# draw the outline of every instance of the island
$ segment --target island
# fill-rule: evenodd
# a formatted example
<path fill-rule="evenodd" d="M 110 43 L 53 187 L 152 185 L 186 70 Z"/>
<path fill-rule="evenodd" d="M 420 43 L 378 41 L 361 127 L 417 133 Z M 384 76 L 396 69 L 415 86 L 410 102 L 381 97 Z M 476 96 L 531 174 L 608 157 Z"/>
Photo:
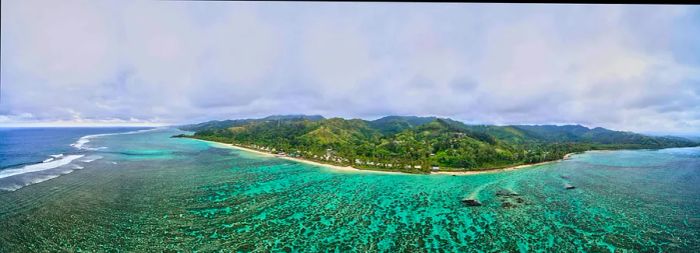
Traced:
<path fill-rule="evenodd" d="M 282 157 L 294 158 L 328 165 L 350 167 L 355 169 L 412 173 L 456 173 L 485 171 L 520 167 L 563 159 L 571 154 L 592 150 L 641 149 L 652 149 L 699 146 L 698 142 L 679 137 L 667 136 L 651 136 L 630 132 L 609 130 L 601 127 L 590 128 L 579 125 L 470 125 L 449 118 L 406 116 L 389 116 L 371 121 L 360 119 L 326 118 L 319 115 L 276 115 L 263 118 L 215 121 L 179 126 L 183 130 L 194 133 L 174 136 L 218 142 Z"/>

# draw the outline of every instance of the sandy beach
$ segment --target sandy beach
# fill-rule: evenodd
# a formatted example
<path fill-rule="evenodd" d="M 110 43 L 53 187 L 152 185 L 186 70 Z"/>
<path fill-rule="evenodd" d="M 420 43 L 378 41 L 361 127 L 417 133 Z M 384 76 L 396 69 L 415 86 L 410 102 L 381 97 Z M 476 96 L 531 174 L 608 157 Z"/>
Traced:
<path fill-rule="evenodd" d="M 220 147 L 241 150 L 265 156 L 274 157 L 312 165 L 324 167 L 336 170 L 341 172 L 368 173 L 395 174 L 411 174 L 409 173 L 397 172 L 360 169 L 349 166 L 341 166 L 323 163 L 297 158 L 285 156 L 280 156 L 270 153 L 231 144 L 193 138 L 194 139 L 210 143 Z M 479 170 L 469 171 L 445 171 L 431 172 L 430 175 L 451 175 L 460 176 L 493 173 L 497 173 L 541 165 L 562 161 L 570 158 L 573 153 L 570 153 L 565 155 L 562 159 L 537 163 L 531 164 L 526 164 L 496 169 Z"/>
<path fill-rule="evenodd" d="M 526 164 L 508 167 L 496 169 L 490 169 L 478 171 L 447 171 L 431 172 L 431 174 L 452 175 L 471 175 L 478 174 L 493 173 L 497 173 L 525 168 L 559 162 L 568 159 L 574 153 L 570 153 L 565 155 L 562 159 L 556 160 L 537 163 L 531 164 Z"/>
<path fill-rule="evenodd" d="M 407 174 L 409 173 L 395 172 L 389 171 L 367 170 L 359 169 L 349 166 L 340 166 L 329 164 L 322 163 L 308 160 L 285 156 L 279 156 L 269 153 L 249 148 L 238 146 L 232 144 L 210 141 L 206 140 L 196 139 L 201 141 L 208 142 L 220 147 L 229 148 L 246 151 L 265 156 L 274 157 L 312 165 L 329 168 L 339 171 L 344 172 L 376 173 L 389 174 Z"/>

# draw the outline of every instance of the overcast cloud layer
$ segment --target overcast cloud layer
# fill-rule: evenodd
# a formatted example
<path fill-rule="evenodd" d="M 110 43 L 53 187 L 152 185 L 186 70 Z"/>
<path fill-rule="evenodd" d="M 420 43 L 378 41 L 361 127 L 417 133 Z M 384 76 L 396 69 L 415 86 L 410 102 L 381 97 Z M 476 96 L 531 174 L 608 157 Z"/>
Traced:
<path fill-rule="evenodd" d="M 554 5 L 383 3 L 288 3 L 48 1 L 2 1 L 2 51 L 0 125 L 39 123 L 179 123 L 297 113 L 372 119 L 386 115 L 432 115 L 449 117 L 471 123 L 508 124 L 574 123 L 643 132 L 699 133 L 700 125 L 700 6 L 674 6 Z"/>

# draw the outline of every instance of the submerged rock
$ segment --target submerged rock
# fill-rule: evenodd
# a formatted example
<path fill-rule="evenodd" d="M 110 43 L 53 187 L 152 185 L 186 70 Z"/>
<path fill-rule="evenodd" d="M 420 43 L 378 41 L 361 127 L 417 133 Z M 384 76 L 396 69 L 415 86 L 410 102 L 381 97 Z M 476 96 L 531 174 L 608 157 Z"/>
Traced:
<path fill-rule="evenodd" d="M 501 206 L 501 207 L 506 208 L 513 208 L 516 206 L 513 203 L 509 202 L 503 202 Z"/>
<path fill-rule="evenodd" d="M 462 203 L 468 206 L 481 206 L 482 204 L 482 203 L 475 199 L 461 199 Z"/>
<path fill-rule="evenodd" d="M 497 197 L 498 196 L 504 196 L 508 197 L 513 196 L 519 196 L 519 194 L 515 192 L 509 190 L 501 189 L 503 190 L 499 190 L 495 193 Z"/>

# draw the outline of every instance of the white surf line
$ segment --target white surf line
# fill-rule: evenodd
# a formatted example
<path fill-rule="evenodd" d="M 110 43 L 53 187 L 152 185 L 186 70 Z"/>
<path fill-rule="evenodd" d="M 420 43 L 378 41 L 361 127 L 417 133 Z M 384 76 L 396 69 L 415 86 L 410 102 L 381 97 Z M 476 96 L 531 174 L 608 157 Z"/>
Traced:
<path fill-rule="evenodd" d="M 1 185 L 0 190 L 9 191 L 15 191 L 29 185 L 43 182 L 52 179 L 59 177 L 61 175 L 43 175 L 45 176 L 41 176 L 34 178 L 28 182 L 21 184 L 14 184 L 2 186 Z"/>
<path fill-rule="evenodd" d="M 46 158 L 43 162 L 42 160 L 42 163 L 47 163 L 55 160 L 56 159 L 62 158 L 65 155 L 61 154 L 56 154 L 58 155 L 48 155 L 51 157 L 47 159 Z"/>
<path fill-rule="evenodd" d="M 88 163 L 92 162 L 96 160 L 102 159 L 104 157 L 97 155 L 89 155 L 80 160 L 77 161 L 80 162 Z"/>
<path fill-rule="evenodd" d="M 33 172 L 36 172 L 56 168 L 68 164 L 74 160 L 82 157 L 85 155 L 69 155 L 61 159 L 56 160 L 48 162 L 29 165 L 20 168 L 14 169 L 8 169 L 0 171 L 0 178 L 4 178 L 17 175 Z"/>
<path fill-rule="evenodd" d="M 105 147 L 95 148 L 85 147 L 85 143 L 86 144 L 93 138 L 107 136 L 116 135 L 141 133 L 155 130 L 166 129 L 163 127 L 157 127 L 159 128 L 144 129 L 126 132 L 114 133 L 97 134 L 91 135 L 87 135 L 79 138 L 75 143 L 69 145 L 78 149 L 89 150 L 99 150 L 104 148 Z"/>

